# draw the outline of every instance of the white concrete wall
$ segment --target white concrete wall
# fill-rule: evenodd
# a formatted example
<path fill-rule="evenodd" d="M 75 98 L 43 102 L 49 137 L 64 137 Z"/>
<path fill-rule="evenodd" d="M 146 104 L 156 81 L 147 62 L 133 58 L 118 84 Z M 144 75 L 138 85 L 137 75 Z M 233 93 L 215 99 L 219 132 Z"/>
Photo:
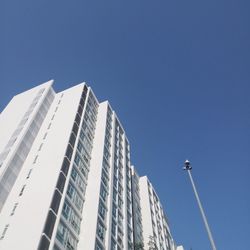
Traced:
<path fill-rule="evenodd" d="M 27 111 L 33 99 L 36 95 L 40 89 L 44 88 L 48 89 L 52 84 L 53 82 L 52 80 L 48 82 L 47 82 L 15 96 L 12 99 L 0 114 L 0 154 L 4 148 L 8 142 L 8 141 L 18 125 L 26 111 Z M 45 94 L 44 92 L 43 95 Z"/>
<path fill-rule="evenodd" d="M 175 246 L 174 241 L 170 233 L 169 227 L 166 220 L 162 206 L 158 197 L 152 185 L 146 176 L 140 177 L 139 181 L 140 193 L 141 202 L 142 216 L 143 236 L 144 240 L 144 246 L 145 250 L 148 250 L 149 237 L 154 235 L 153 232 L 153 228 L 152 219 L 155 224 L 155 242 L 160 250 L 160 242 L 161 236 L 163 239 L 162 244 L 162 248 L 168 250 L 175 250 Z M 164 224 L 168 232 L 168 236 L 164 235 Z M 158 231 L 157 222 L 158 221 L 160 226 L 163 229 Z M 156 215 L 156 210 L 158 210 L 158 220 Z M 153 199 L 155 193 L 155 195 L 157 200 Z M 169 246 L 168 243 L 167 236 L 169 239 Z M 150 189 L 150 193 L 153 195 L 148 194 Z M 149 202 L 151 198 L 151 203 Z"/>
<path fill-rule="evenodd" d="M 6 157 L 0 157 L 0 158 L 4 160 L 0 168 L 0 180 L 8 166 L 8 164 L 13 157 L 17 149 L 17 148 L 35 116 L 40 105 L 49 88 L 50 88 L 53 82 L 54 81 L 50 81 L 46 83 L 38 86 L 30 90 L 20 94 L 14 97 L 6 107 L 0 116 L 0 156 L 6 151 L 7 145 L 12 136 L 17 128 L 21 128 L 20 132 L 17 135 L 16 140 L 12 146 Z M 39 90 L 46 88 L 33 110 L 24 126 L 20 127 L 19 125 L 26 112 L 27 112 L 33 100 L 36 96 Z"/>

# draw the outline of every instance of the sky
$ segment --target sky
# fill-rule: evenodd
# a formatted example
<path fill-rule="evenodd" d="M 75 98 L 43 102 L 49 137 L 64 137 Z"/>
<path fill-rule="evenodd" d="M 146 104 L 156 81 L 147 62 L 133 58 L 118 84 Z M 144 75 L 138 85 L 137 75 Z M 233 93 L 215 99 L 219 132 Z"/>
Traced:
<path fill-rule="evenodd" d="M 60 91 L 84 81 L 90 85 L 100 102 L 108 99 L 122 122 L 131 145 L 131 158 L 140 175 L 147 175 L 158 193 L 169 220 L 171 231 L 176 242 L 183 245 L 186 250 L 207 250 L 211 249 L 202 219 L 186 172 L 181 169 L 186 158 L 190 160 L 193 168 L 192 173 L 200 195 L 218 250 L 248 250 L 250 243 L 250 165 L 250 117 L 249 113 L 250 99 L 250 2 L 246 0 L 155 0 L 110 0 L 106 1 L 94 0 L 90 1 L 42 0 L 3 0 L 0 4 L 0 111 L 4 108 L 14 95 L 51 79 L 55 79 L 54 90 Z"/>

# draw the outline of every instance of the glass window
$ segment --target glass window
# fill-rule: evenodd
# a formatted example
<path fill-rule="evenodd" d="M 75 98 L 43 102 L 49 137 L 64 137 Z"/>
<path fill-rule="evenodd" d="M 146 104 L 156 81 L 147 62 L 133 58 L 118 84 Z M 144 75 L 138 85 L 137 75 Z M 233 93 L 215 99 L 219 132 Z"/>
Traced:
<path fill-rule="evenodd" d="M 68 234 L 67 242 L 66 247 L 67 250 L 76 250 L 77 246 L 77 240 L 70 234 Z"/>
<path fill-rule="evenodd" d="M 109 160 L 110 156 L 110 154 L 106 147 L 104 147 L 104 155 L 107 160 Z"/>
<path fill-rule="evenodd" d="M 71 177 L 75 182 L 77 178 L 77 174 L 78 175 L 76 170 L 75 169 L 74 167 L 71 172 Z"/>
<path fill-rule="evenodd" d="M 68 171 L 69 169 L 70 161 L 65 157 L 61 168 L 62 172 L 67 176 Z"/>
<path fill-rule="evenodd" d="M 71 213 L 70 220 L 72 226 L 75 230 L 78 234 L 80 231 L 80 227 L 81 221 L 80 219 L 72 209 Z"/>
<path fill-rule="evenodd" d="M 107 173 L 109 172 L 109 168 L 110 168 L 109 164 L 105 158 L 103 158 L 103 164 L 102 164 L 104 169 L 105 169 Z"/>
<path fill-rule="evenodd" d="M 117 196 L 118 194 L 116 190 L 115 189 L 114 187 L 113 192 L 113 199 L 116 203 Z"/>
<path fill-rule="evenodd" d="M 89 177 L 88 176 L 88 169 L 85 164 L 83 164 L 79 166 L 79 169 L 85 178 Z"/>
<path fill-rule="evenodd" d="M 114 219 L 112 219 L 112 228 L 111 229 L 113 236 L 116 236 L 116 223 Z"/>
<path fill-rule="evenodd" d="M 69 183 L 67 191 L 67 195 L 71 198 L 73 198 L 73 196 L 75 192 L 75 190 L 72 184 L 70 183 Z"/>
<path fill-rule="evenodd" d="M 122 246 L 123 244 L 122 240 L 118 235 L 118 241 L 117 239 L 118 243 L 119 244 Z"/>
<path fill-rule="evenodd" d="M 83 201 L 77 193 L 75 195 L 74 202 L 75 206 L 80 210 L 78 211 L 82 211 L 83 205 Z"/>
<path fill-rule="evenodd" d="M 77 182 L 77 187 L 84 193 L 85 193 L 86 187 L 86 185 L 82 178 L 78 175 Z"/>
<path fill-rule="evenodd" d="M 72 147 L 74 147 L 76 139 L 76 137 L 74 133 L 71 133 L 70 140 L 69 141 Z"/>
<path fill-rule="evenodd" d="M 63 206 L 62 214 L 67 220 L 69 217 L 71 209 L 69 204 L 67 204 L 69 203 L 65 201 L 65 202 Z"/>
<path fill-rule="evenodd" d="M 112 237 L 111 244 L 111 250 L 116 250 L 116 243 Z"/>
<path fill-rule="evenodd" d="M 77 135 L 78 129 L 79 128 L 77 124 L 75 123 L 74 123 L 72 131 L 76 134 L 74 135 Z"/>
<path fill-rule="evenodd" d="M 77 149 L 78 149 L 81 154 L 82 152 L 83 146 L 81 142 L 78 142 Z"/>
<path fill-rule="evenodd" d="M 99 204 L 99 214 L 104 221 L 105 219 L 106 213 L 106 209 L 102 201 L 100 199 Z"/>
<path fill-rule="evenodd" d="M 105 228 L 103 224 L 102 224 L 100 220 L 98 220 L 97 227 L 97 234 L 102 241 L 104 241 L 105 235 Z"/>
<path fill-rule="evenodd" d="M 106 189 L 104 187 L 102 183 L 101 185 L 100 194 L 104 201 L 106 201 L 107 193 Z"/>
<path fill-rule="evenodd" d="M 117 213 L 117 208 L 114 202 L 113 201 L 112 212 L 113 218 L 116 219 Z"/>
<path fill-rule="evenodd" d="M 79 163 L 80 164 L 81 159 L 78 153 L 76 153 L 74 161 L 78 167 Z"/>
<path fill-rule="evenodd" d="M 118 215 L 118 224 L 121 225 L 122 225 L 123 218 L 121 214 L 119 212 Z M 129 219 L 127 220 L 129 221 Z M 130 224 L 131 223 L 129 223 L 129 224 Z"/>
<path fill-rule="evenodd" d="M 85 193 L 86 185 L 84 181 L 77 171 L 75 167 L 75 166 L 74 164 L 74 168 L 73 168 L 71 173 L 71 177 L 78 188 L 84 193 Z M 84 169 L 84 173 L 86 176 L 86 172 Z"/>
<path fill-rule="evenodd" d="M 121 210 L 123 203 L 123 202 L 121 198 L 119 196 L 118 199 L 118 205 Z"/>
<path fill-rule="evenodd" d="M 61 172 L 60 172 L 56 187 L 57 187 L 58 190 L 62 193 L 63 193 L 65 182 L 66 179 L 65 178 L 64 174 Z"/>
<path fill-rule="evenodd" d="M 72 156 L 73 152 L 73 150 L 71 146 L 70 145 L 69 143 L 67 148 L 66 155 L 69 160 L 70 160 Z"/>
<path fill-rule="evenodd" d="M 80 124 L 80 120 L 81 120 L 80 116 L 77 114 L 76 113 L 75 122 L 79 125 Z"/>
<path fill-rule="evenodd" d="M 112 214 L 113 218 L 117 219 L 116 218 L 117 214 L 117 208 L 113 202 Z"/>
<path fill-rule="evenodd" d="M 56 220 L 56 216 L 54 214 L 50 209 L 47 217 L 45 226 L 44 231 L 45 234 L 50 238 L 51 238 L 53 232 L 54 226 Z"/>
<path fill-rule="evenodd" d="M 64 243 L 66 240 L 66 232 L 67 234 L 65 226 L 60 222 L 58 226 L 57 231 L 56 237 L 63 246 L 64 244 Z"/>
<path fill-rule="evenodd" d="M 121 196 L 122 196 L 122 193 L 123 189 L 121 184 L 119 183 L 118 187 L 118 191 Z"/>
<path fill-rule="evenodd" d="M 102 171 L 102 180 L 105 186 L 108 187 L 108 178 L 104 171 Z"/>
<path fill-rule="evenodd" d="M 43 235 L 40 241 L 39 245 L 38 250 L 45 250 L 49 249 L 49 245 L 50 243 L 46 236 L 44 235 Z"/>
<path fill-rule="evenodd" d="M 104 250 L 104 249 L 101 244 L 97 241 L 96 243 L 95 250 Z"/>
<path fill-rule="evenodd" d="M 59 190 L 55 190 L 51 204 L 51 209 L 57 214 L 59 207 L 61 199 L 61 194 L 57 191 Z"/>
<path fill-rule="evenodd" d="M 132 215 L 128 213 L 127 216 L 128 224 L 131 225 L 132 217 Z"/>
<path fill-rule="evenodd" d="M 61 248 L 55 244 L 53 247 L 53 250 L 61 250 Z M 40 250 L 45 250 L 43 249 L 42 249 Z"/>
<path fill-rule="evenodd" d="M 88 151 L 88 154 L 90 152 L 92 147 L 91 144 L 88 139 L 85 135 L 83 131 L 81 130 L 80 134 L 80 138 L 82 141 L 84 145 Z"/>
<path fill-rule="evenodd" d="M 75 162 L 77 166 L 77 167 L 84 176 L 85 177 L 87 178 L 88 173 L 88 169 L 85 162 L 81 159 L 80 155 L 77 153 L 75 157 Z"/>
<path fill-rule="evenodd" d="M 118 188 L 117 187 L 118 180 L 116 176 L 115 175 L 113 179 L 113 183 L 114 187 Z"/>
<path fill-rule="evenodd" d="M 79 103 L 83 108 L 85 100 L 85 96 L 82 96 L 80 100 L 80 103 Z"/>

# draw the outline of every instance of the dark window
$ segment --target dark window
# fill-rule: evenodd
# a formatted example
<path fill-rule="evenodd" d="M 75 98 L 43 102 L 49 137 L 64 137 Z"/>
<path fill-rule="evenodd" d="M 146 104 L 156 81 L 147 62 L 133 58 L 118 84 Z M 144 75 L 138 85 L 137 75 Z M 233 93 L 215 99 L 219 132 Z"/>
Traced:
<path fill-rule="evenodd" d="M 67 176 L 68 171 L 69 169 L 70 161 L 65 157 L 61 168 L 62 172 Z"/>
<path fill-rule="evenodd" d="M 67 156 L 70 161 L 72 156 L 73 151 L 72 147 L 69 145 L 68 145 L 66 153 L 66 157 Z"/>
<path fill-rule="evenodd" d="M 86 99 L 87 90 L 84 90 L 81 97 L 85 99 Z"/>
<path fill-rule="evenodd" d="M 44 233 L 49 237 L 47 238 L 51 238 L 53 231 L 56 219 L 56 217 L 52 211 L 50 210 L 48 214 L 44 230 Z"/>
<path fill-rule="evenodd" d="M 83 109 L 81 105 L 80 106 L 79 104 L 78 113 L 81 117 L 83 110 Z"/>
<path fill-rule="evenodd" d="M 71 132 L 70 140 L 69 141 L 72 147 L 74 147 L 75 141 L 76 141 L 76 137 L 73 132 L 72 134 Z"/>
<path fill-rule="evenodd" d="M 65 177 L 61 171 L 58 179 L 57 184 L 56 186 L 61 193 L 63 193 L 63 191 L 65 183 L 66 178 Z"/>
<path fill-rule="evenodd" d="M 76 135 L 77 135 L 78 129 L 79 128 L 77 124 L 75 123 L 74 122 L 73 128 L 74 129 L 72 129 L 75 134 Z"/>
<path fill-rule="evenodd" d="M 42 237 L 39 244 L 38 249 L 39 250 L 45 250 L 49 249 L 49 245 L 50 243 L 48 239 L 47 239 L 45 235 L 42 235 Z"/>
<path fill-rule="evenodd" d="M 80 114 L 76 114 L 75 121 L 78 125 L 80 125 L 80 121 L 81 119 L 79 115 Z"/>
<path fill-rule="evenodd" d="M 102 201 L 100 199 L 99 204 L 99 214 L 103 220 L 105 220 L 106 210 L 106 209 Z"/>
<path fill-rule="evenodd" d="M 84 93 L 86 94 L 87 92 L 87 86 L 85 84 L 83 92 Z"/>
<path fill-rule="evenodd" d="M 61 250 L 61 248 L 60 248 L 56 245 L 54 245 L 53 250 Z"/>
<path fill-rule="evenodd" d="M 85 100 L 85 96 L 82 96 L 80 100 L 80 104 L 83 108 Z"/>
<path fill-rule="evenodd" d="M 57 191 L 59 190 L 55 190 L 51 204 L 51 209 L 53 209 L 53 211 L 57 214 L 61 199 L 61 194 Z"/>
<path fill-rule="evenodd" d="M 103 250 L 104 249 L 100 243 L 96 241 L 96 243 L 95 250 Z"/>

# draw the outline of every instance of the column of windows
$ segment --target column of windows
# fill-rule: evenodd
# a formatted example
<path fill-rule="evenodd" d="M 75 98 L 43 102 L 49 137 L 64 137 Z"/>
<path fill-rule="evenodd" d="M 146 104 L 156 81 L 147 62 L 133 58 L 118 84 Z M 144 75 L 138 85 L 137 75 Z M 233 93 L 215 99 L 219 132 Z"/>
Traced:
<path fill-rule="evenodd" d="M 117 119 L 115 122 L 115 127 L 114 150 L 114 163 L 113 186 L 113 194 L 112 211 L 111 234 L 111 249 L 117 249 L 119 250 L 124 248 L 124 211 L 126 211 L 124 207 L 125 204 L 124 199 L 124 174 L 123 176 L 124 168 L 124 158 L 123 154 L 124 148 L 123 149 L 124 139 L 124 133 Z"/>
<path fill-rule="evenodd" d="M 127 198 L 127 235 L 128 249 L 132 249 L 133 247 L 133 232 L 132 219 L 133 215 L 132 208 L 132 193 L 131 186 L 132 188 L 131 177 L 130 156 L 130 153 L 129 144 L 126 138 L 125 145 L 125 150 L 126 168 L 126 180 Z"/>
<path fill-rule="evenodd" d="M 132 180 L 132 191 L 133 195 L 132 199 L 133 215 L 133 225 L 134 233 L 133 231 L 134 241 L 134 246 L 138 246 L 142 245 L 143 241 L 142 228 L 142 219 L 140 202 L 139 185 L 139 178 L 134 169 L 132 172 L 131 170 L 132 177 L 131 182 Z"/>
<path fill-rule="evenodd" d="M 99 204 L 97 225 L 96 238 L 95 249 L 98 250 L 104 250 L 105 248 L 105 242 L 106 228 L 107 221 L 106 219 L 108 207 L 107 209 L 107 197 L 109 193 L 109 184 L 110 178 L 109 180 L 110 170 L 111 146 L 111 142 L 112 134 L 111 136 L 112 126 L 112 112 L 109 106 L 108 108 L 106 122 L 106 126 L 104 144 L 104 149 L 102 167 L 101 179 L 100 190 Z"/>

